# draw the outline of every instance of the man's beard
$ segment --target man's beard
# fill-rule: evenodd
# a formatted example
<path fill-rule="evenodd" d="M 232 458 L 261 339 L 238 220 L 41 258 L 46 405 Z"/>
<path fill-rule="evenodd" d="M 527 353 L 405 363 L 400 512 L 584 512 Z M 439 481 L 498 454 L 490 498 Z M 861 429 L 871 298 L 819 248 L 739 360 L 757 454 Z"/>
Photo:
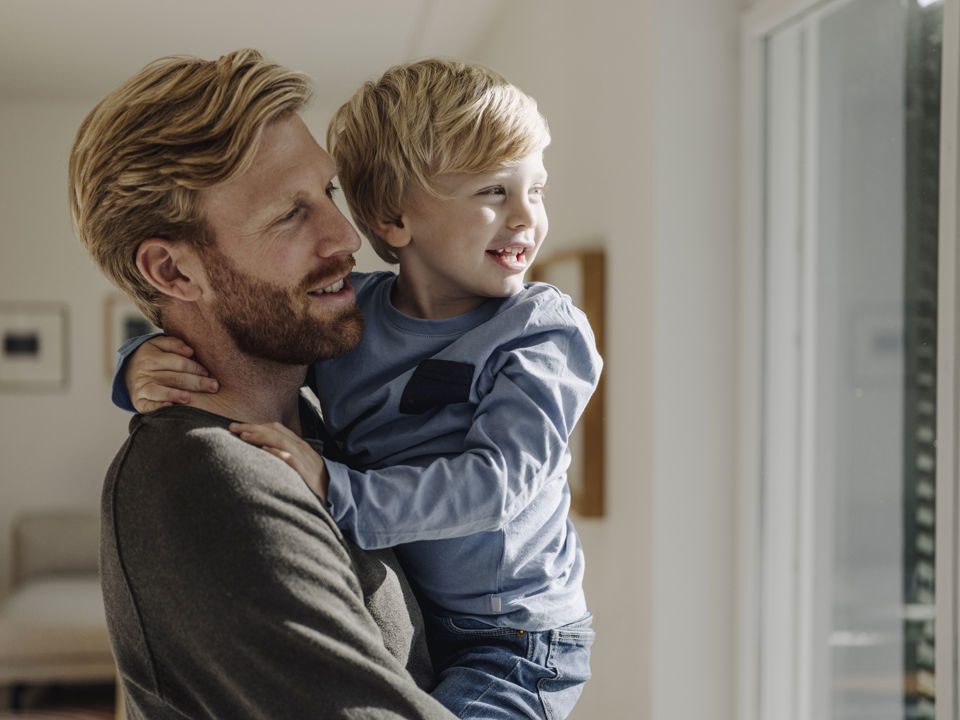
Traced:
<path fill-rule="evenodd" d="M 316 317 L 311 312 L 308 290 L 318 287 L 322 281 L 337 278 L 350 271 L 355 264 L 352 256 L 344 258 L 334 266 L 312 274 L 295 288 L 291 289 L 253 278 L 237 269 L 227 257 L 216 248 L 207 248 L 204 254 L 204 266 L 218 294 L 212 309 L 240 350 L 247 355 L 283 364 L 302 365 L 342 355 L 354 348 L 361 339 L 364 319 L 356 306 L 331 311 L 324 317 Z"/>

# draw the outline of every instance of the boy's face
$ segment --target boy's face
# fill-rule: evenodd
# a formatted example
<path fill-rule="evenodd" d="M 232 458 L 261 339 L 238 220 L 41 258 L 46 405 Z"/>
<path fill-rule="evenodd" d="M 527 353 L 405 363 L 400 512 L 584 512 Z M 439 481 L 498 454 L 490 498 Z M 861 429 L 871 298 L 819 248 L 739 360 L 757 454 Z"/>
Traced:
<path fill-rule="evenodd" d="M 521 289 L 525 273 L 533 261 L 547 233 L 548 225 L 543 196 L 547 177 L 541 150 L 526 157 L 517 165 L 482 174 L 450 173 L 437 176 L 435 186 L 445 196 L 440 198 L 418 189 L 411 193 L 408 210 L 402 217 L 404 241 L 398 252 L 400 259 L 400 279 L 394 301 L 400 310 L 416 316 L 432 318 L 450 317 L 478 307 L 486 298 L 511 296 Z"/>

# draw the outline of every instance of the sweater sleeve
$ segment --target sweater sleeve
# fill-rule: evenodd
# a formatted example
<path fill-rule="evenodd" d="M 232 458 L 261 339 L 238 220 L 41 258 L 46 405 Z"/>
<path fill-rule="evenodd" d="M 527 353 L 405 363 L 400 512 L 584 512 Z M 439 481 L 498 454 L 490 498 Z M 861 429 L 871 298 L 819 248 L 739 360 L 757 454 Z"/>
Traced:
<path fill-rule="evenodd" d="M 602 365 L 590 327 L 582 313 L 570 306 L 560 322 L 530 330 L 504 346 L 487 364 L 478 383 L 485 386 L 460 454 L 436 459 L 424 466 L 400 465 L 360 471 L 330 460 L 327 465 L 331 480 L 328 498 L 334 519 L 344 532 L 363 548 L 386 547 L 413 541 L 458 537 L 501 528 L 527 506 L 547 482 L 563 482 L 569 461 L 568 439 L 596 386 Z"/>
<path fill-rule="evenodd" d="M 163 333 L 153 333 L 129 339 L 118 349 L 114 374 L 113 378 L 111 400 L 118 408 L 131 412 L 136 412 L 125 383 L 125 377 L 126 363 L 141 345 Z"/>
<path fill-rule="evenodd" d="M 122 468 L 112 502 L 115 534 L 124 583 L 135 606 L 136 627 L 147 648 L 152 677 L 136 679 L 138 687 L 149 686 L 168 705 L 188 717 L 262 717 L 453 718 L 415 683 L 402 662 L 385 647 L 383 635 L 368 608 L 350 549 L 312 495 L 295 474 L 265 453 L 241 448 L 225 429 L 193 433 L 195 444 L 171 455 L 169 442 L 162 458 L 149 451 L 135 453 L 137 466 Z"/>

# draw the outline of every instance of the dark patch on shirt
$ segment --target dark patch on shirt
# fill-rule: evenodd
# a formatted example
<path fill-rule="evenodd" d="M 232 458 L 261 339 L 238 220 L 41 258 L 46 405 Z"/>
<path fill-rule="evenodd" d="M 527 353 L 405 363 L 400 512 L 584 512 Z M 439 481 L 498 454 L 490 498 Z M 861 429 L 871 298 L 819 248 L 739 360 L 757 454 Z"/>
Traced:
<path fill-rule="evenodd" d="M 429 359 L 420 363 L 405 388 L 401 399 L 399 411 L 404 414 L 419 414 L 438 407 L 468 401 L 474 370 L 474 364 L 452 361 Z"/>

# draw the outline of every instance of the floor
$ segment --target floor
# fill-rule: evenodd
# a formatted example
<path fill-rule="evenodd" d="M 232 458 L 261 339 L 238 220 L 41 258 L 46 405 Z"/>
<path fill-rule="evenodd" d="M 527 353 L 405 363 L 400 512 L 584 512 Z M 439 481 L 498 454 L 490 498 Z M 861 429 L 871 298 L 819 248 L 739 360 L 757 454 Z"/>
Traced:
<path fill-rule="evenodd" d="M 58 686 L 30 687 L 23 690 L 20 697 L 20 709 L 15 712 L 10 710 L 7 702 L 0 711 L 0 720 L 68 720 L 114 720 L 115 687 L 112 683 L 103 685 Z"/>

